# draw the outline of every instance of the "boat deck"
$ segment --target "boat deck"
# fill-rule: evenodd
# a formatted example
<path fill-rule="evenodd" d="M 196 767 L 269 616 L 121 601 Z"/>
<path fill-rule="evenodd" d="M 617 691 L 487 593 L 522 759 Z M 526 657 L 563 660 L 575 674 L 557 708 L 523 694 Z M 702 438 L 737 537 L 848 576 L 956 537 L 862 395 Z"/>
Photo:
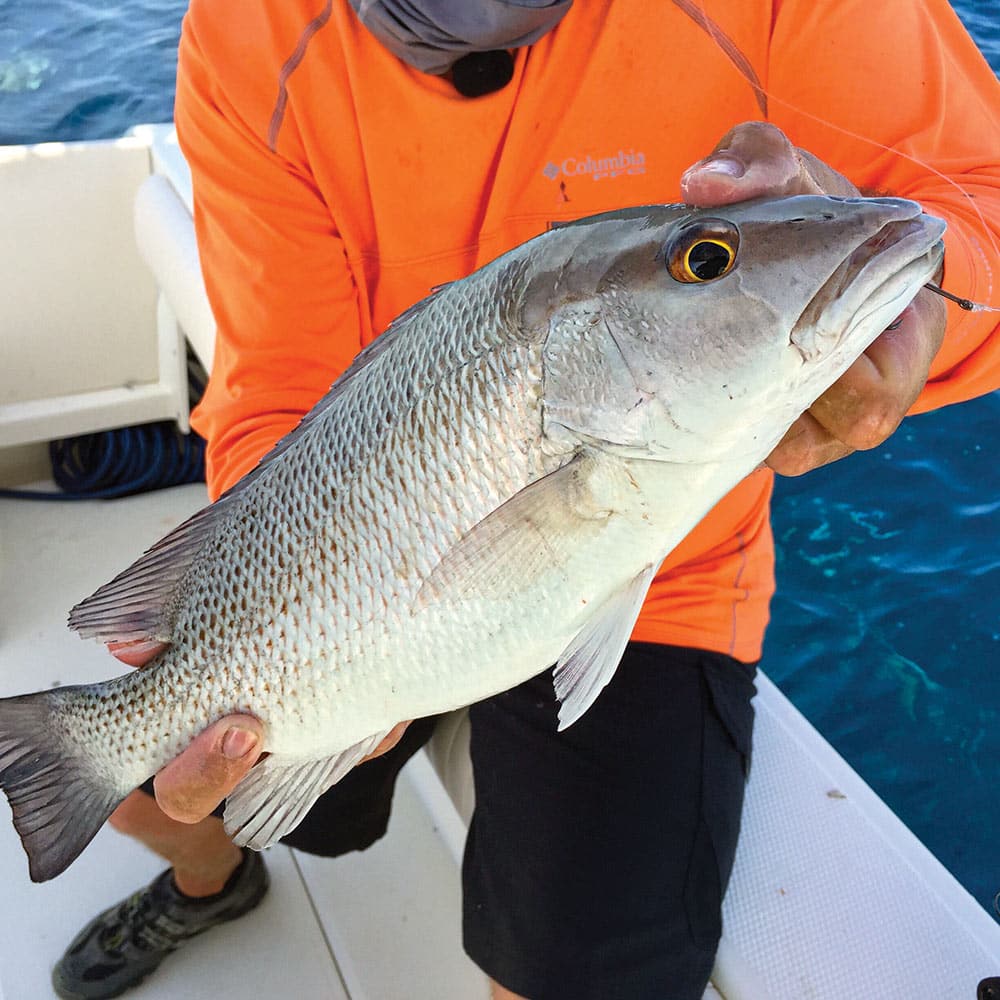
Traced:
<path fill-rule="evenodd" d="M 744 1000 L 973 1000 L 978 979 L 1000 972 L 1000 929 L 763 675 L 758 682 L 756 751 L 733 880 L 725 904 L 725 930 L 708 997 Z M 280 998 L 290 991 L 306 1000 L 488 1000 L 487 981 L 461 951 L 459 863 L 466 829 L 423 752 L 404 769 L 398 788 L 388 836 L 368 851 L 333 860 L 319 859 L 278 846 L 266 852 L 273 888 L 256 911 L 185 946 L 130 998 Z M 55 503 L 0 500 L 0 697 L 61 684 L 90 682 L 109 677 L 119 668 L 100 644 L 82 641 L 65 627 L 66 610 L 129 564 L 139 553 L 204 503 L 204 486 L 189 486 L 122 500 Z M 106 827 L 64 875 L 41 886 L 29 882 L 25 857 L 0 796 L 0 1000 L 37 1000 L 51 996 L 50 968 L 79 929 L 96 913 L 150 881 L 164 862 Z"/>
<path fill-rule="evenodd" d="M 489 996 L 485 979 L 462 952 L 460 938 L 460 879 L 455 854 L 460 821 L 439 789 L 428 762 L 422 756 L 411 762 L 399 785 L 389 835 L 370 850 L 335 860 L 318 859 L 280 846 L 266 852 L 273 887 L 261 906 L 247 917 L 190 943 L 129 996 L 140 998 L 277 998 L 291 990 L 303 1000 L 415 1000 L 477 1000 Z M 204 503 L 204 487 L 192 485 L 111 504 L 96 502 L 55 504 L 4 501 L 0 507 L 0 696 L 110 676 L 118 667 L 99 644 L 81 641 L 64 624 L 67 609 L 129 563 L 140 551 Z M 24 855 L 11 825 L 7 804 L 0 798 L 0 871 L 4 888 L 0 908 L 0 996 L 5 1000 L 33 1000 L 51 995 L 50 967 L 77 931 L 95 913 L 143 885 L 163 868 L 163 861 L 106 827 L 73 866 L 55 881 L 39 886 L 28 881 Z"/>

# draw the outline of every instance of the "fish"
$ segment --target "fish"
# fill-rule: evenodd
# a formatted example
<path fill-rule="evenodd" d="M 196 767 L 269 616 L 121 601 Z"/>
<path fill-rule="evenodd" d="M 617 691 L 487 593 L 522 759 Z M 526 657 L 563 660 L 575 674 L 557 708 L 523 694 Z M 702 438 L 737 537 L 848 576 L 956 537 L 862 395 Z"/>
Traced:
<path fill-rule="evenodd" d="M 262 720 L 264 757 L 228 798 L 223 822 L 236 843 L 261 850 L 294 828 L 319 795 L 370 752 L 398 722 L 459 708 L 502 692 L 552 667 L 561 731 L 582 716 L 614 674 L 657 567 L 715 503 L 763 462 L 791 425 L 897 316 L 941 264 L 945 224 L 906 199 L 799 196 L 756 200 L 722 208 L 652 205 L 611 211 L 554 227 L 416 303 L 374 340 L 299 424 L 229 491 L 174 530 L 70 612 L 69 625 L 83 637 L 159 651 L 145 668 L 96 684 L 63 687 L 0 700 L 0 779 L 35 882 L 54 878 L 73 862 L 121 800 L 175 756 L 206 726 L 230 713 L 250 713 Z"/>

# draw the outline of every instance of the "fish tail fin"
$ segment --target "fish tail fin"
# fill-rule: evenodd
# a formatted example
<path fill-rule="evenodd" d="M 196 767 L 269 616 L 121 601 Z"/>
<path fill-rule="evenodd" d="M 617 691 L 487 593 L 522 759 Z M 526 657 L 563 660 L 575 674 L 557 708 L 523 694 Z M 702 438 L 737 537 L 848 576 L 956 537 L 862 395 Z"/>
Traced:
<path fill-rule="evenodd" d="M 78 745 L 73 745 L 62 735 L 66 730 L 59 709 L 72 689 L 62 688 L 57 691 L 29 694 L 0 700 L 0 787 L 6 795 L 13 814 L 13 821 L 29 860 L 30 878 L 36 882 L 44 882 L 62 873 L 90 842 L 124 796 L 119 787 L 112 787 Z"/>

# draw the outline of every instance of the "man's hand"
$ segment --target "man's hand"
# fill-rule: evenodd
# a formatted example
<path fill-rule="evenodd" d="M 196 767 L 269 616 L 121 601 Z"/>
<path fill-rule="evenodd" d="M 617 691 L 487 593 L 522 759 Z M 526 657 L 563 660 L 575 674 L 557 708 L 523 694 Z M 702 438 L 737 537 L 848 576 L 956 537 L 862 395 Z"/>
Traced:
<path fill-rule="evenodd" d="M 172 819 L 186 823 L 196 823 L 208 816 L 250 770 L 260 757 L 262 749 L 263 725 L 251 715 L 235 715 L 218 720 L 200 733 L 179 756 L 165 766 L 154 778 L 154 789 L 156 800 L 162 811 Z"/>
<path fill-rule="evenodd" d="M 179 822 L 195 823 L 208 816 L 250 770 L 260 757 L 263 726 L 255 717 L 248 715 L 234 715 L 219 720 L 201 732 L 183 752 L 160 771 L 153 780 L 157 804 L 166 815 Z M 397 725 L 366 760 L 379 756 L 397 744 L 409 723 L 405 722 Z"/>
<path fill-rule="evenodd" d="M 763 196 L 788 196 L 802 194 L 827 194 L 849 197 L 860 196 L 860 191 L 851 182 L 811 154 L 796 148 L 777 127 L 763 122 L 747 122 L 736 126 L 725 134 L 710 154 L 690 167 L 681 177 L 681 192 L 685 202 L 702 207 L 721 205 Z"/>
<path fill-rule="evenodd" d="M 943 300 L 922 289 L 889 331 L 884 332 L 834 385 L 795 422 L 766 461 L 771 468 L 784 475 L 797 475 L 850 454 L 853 450 L 874 448 L 893 433 L 921 391 L 944 336 L 946 315 Z M 849 197 L 861 194 L 851 182 L 809 153 L 795 148 L 779 129 L 766 123 L 749 122 L 737 126 L 725 135 L 711 154 L 688 169 L 681 177 L 681 194 L 686 202 L 706 208 L 756 197 L 823 193 Z"/>
<path fill-rule="evenodd" d="M 200 733 L 179 756 L 165 766 L 154 778 L 154 788 L 157 804 L 165 814 L 176 821 L 193 824 L 207 817 L 223 799 L 227 797 L 261 757 L 264 726 L 256 717 L 245 714 L 237 714 L 218 720 Z M 140 668 L 167 646 L 161 643 L 112 643 L 107 644 L 113 655 L 132 666 Z M 365 760 L 380 756 L 398 743 L 409 723 L 403 722 L 398 724 Z"/>

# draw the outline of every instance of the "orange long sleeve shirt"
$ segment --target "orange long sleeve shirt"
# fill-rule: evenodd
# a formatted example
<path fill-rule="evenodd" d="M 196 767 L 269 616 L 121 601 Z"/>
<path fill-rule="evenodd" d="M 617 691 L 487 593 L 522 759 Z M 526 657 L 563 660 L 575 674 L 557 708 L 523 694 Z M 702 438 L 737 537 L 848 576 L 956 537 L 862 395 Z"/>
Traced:
<path fill-rule="evenodd" d="M 175 121 L 194 179 L 195 215 L 202 265 L 218 331 L 211 382 L 192 423 L 208 440 L 209 488 L 213 497 L 233 483 L 300 419 L 360 350 L 398 314 L 437 285 L 459 278 L 555 222 L 630 205 L 678 200 L 680 174 L 737 122 L 765 117 L 858 184 L 916 199 L 948 222 L 946 272 L 951 291 L 997 304 L 993 275 L 1000 258 L 1000 85 L 944 0 L 884 0 L 879 4 L 702 0 L 578 0 L 556 29 L 516 55 L 513 81 L 497 93 L 463 99 L 446 80 L 422 74 L 396 59 L 360 24 L 346 0 L 193 0 L 183 28 Z M 668 558 L 650 590 L 633 638 L 713 649 L 747 661 L 758 659 L 773 589 L 773 551 L 768 516 L 772 476 L 762 470 L 735 487 Z M 960 314 L 950 307 L 948 336 L 916 409 L 927 409 L 988 391 L 1000 384 L 1000 334 L 990 313 Z"/>

